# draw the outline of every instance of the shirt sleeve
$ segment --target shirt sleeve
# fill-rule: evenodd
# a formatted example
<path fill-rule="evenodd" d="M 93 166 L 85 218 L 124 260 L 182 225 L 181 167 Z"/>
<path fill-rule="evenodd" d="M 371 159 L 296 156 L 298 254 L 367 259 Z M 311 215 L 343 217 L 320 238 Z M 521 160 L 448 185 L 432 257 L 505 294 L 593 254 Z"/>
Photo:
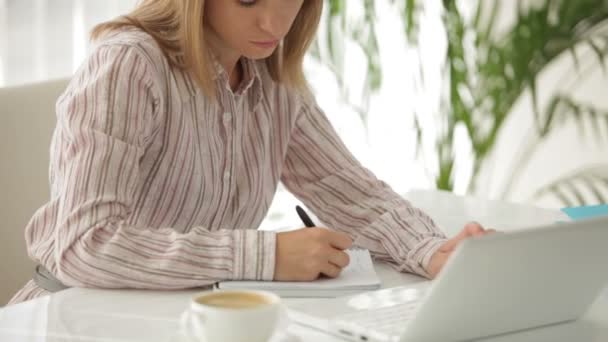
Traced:
<path fill-rule="evenodd" d="M 330 228 L 348 233 L 353 238 L 356 245 L 369 249 L 373 257 L 390 263 L 399 270 L 429 277 L 426 271 L 430 258 L 439 247 L 447 239 L 430 217 L 394 192 L 385 182 L 379 180 L 367 169 L 362 166 L 347 149 L 318 105 L 304 102 L 296 120 L 289 144 L 281 180 L 290 191 L 307 206 Z"/>
<path fill-rule="evenodd" d="M 74 77 L 66 92 L 58 101 L 57 112 L 62 148 L 54 155 L 56 168 L 52 171 L 53 199 L 55 214 L 53 263 L 41 259 L 66 286 L 114 288 L 176 289 L 204 286 L 219 280 L 234 279 L 271 280 L 274 274 L 275 233 L 254 230 L 210 230 L 204 227 L 194 227 L 186 233 L 180 233 L 170 227 L 144 227 L 131 225 L 127 219 L 134 205 L 136 184 L 142 176 L 139 163 L 146 149 L 146 142 L 152 132 L 161 96 L 160 87 L 153 82 L 154 68 L 137 46 L 129 45 L 109 44 L 97 48 Z"/>

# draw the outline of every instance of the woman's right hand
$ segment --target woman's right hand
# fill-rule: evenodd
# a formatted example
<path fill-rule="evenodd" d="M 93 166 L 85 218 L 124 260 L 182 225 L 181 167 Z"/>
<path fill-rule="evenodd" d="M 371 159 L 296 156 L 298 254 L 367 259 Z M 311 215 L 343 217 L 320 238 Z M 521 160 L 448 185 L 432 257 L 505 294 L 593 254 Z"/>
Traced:
<path fill-rule="evenodd" d="M 349 257 L 345 250 L 352 246 L 353 241 L 347 234 L 330 230 L 325 228 L 314 227 L 312 228 L 304 228 L 293 231 L 278 233 L 276 239 L 276 256 L 274 280 L 281 281 L 311 281 L 316 279 L 322 274 L 333 278 L 338 276 L 343 268 L 349 264 Z"/>

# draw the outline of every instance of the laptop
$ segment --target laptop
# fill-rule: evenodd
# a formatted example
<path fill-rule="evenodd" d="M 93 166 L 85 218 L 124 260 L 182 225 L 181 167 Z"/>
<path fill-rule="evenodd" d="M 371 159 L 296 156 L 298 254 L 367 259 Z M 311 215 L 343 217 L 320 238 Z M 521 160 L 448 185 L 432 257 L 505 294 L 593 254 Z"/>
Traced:
<path fill-rule="evenodd" d="M 297 323 L 354 341 L 462 341 L 574 320 L 582 316 L 608 284 L 608 217 L 596 219 L 558 224 L 467 239 L 459 246 L 435 280 L 417 285 L 392 288 L 368 292 L 346 297 L 308 301 L 290 306 L 290 318 Z"/>

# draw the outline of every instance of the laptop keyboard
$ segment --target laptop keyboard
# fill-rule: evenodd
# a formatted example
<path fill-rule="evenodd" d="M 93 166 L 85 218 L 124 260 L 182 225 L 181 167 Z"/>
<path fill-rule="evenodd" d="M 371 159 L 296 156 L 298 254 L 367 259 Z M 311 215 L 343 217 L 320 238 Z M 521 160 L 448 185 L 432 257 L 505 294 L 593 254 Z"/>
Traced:
<path fill-rule="evenodd" d="M 372 307 L 368 309 L 362 309 L 341 315 L 335 317 L 332 321 L 341 331 L 358 332 L 353 334 L 346 333 L 343 335 L 349 335 L 356 340 L 383 341 L 398 341 L 405 330 L 408 322 L 412 319 L 420 303 L 422 296 L 401 302 L 393 301 L 391 305 Z M 368 338 L 361 338 L 359 333 L 362 333 Z"/>

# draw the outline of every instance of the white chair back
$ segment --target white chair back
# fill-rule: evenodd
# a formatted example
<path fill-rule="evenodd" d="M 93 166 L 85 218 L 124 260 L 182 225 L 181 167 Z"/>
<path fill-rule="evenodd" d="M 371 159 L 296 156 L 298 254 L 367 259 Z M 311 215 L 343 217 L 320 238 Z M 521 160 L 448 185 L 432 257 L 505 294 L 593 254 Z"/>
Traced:
<path fill-rule="evenodd" d="M 6 88 L 0 88 L 0 248 L 0 306 L 4 306 L 10 299 L 32 276 L 34 264 L 28 257 L 25 245 L 24 228 L 36 210 L 49 200 L 48 172 L 49 168 L 49 149 L 52 133 L 56 123 L 55 104 L 58 97 L 67 86 L 68 80 L 63 79 L 36 84 Z"/>

